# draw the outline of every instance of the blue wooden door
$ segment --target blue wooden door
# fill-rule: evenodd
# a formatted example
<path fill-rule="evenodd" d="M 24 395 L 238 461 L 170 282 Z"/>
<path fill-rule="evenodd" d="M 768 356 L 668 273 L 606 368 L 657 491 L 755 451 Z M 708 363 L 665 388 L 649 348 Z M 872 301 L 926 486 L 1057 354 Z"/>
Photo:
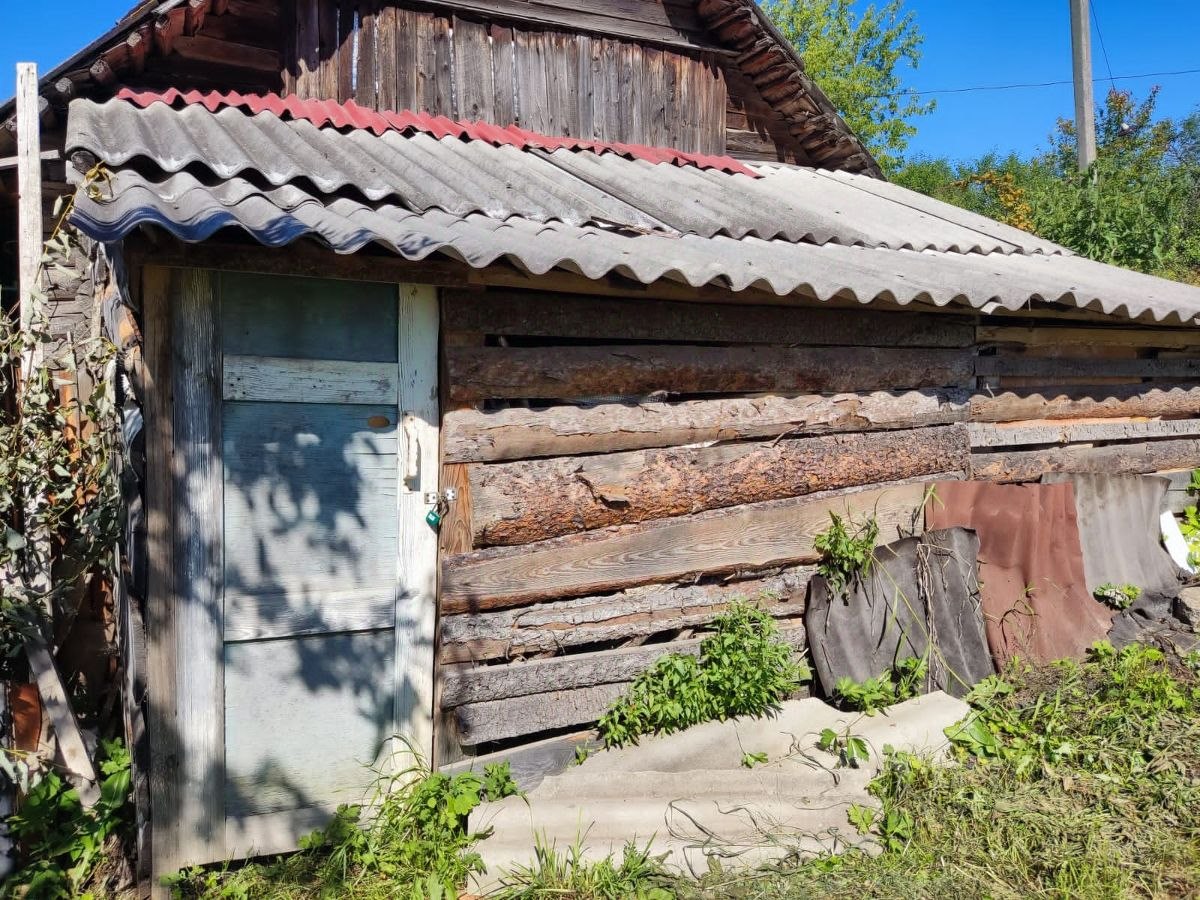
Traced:
<path fill-rule="evenodd" d="M 428 746 L 435 542 L 423 518 L 422 491 L 437 489 L 435 382 L 436 330 L 428 328 L 430 294 L 389 285 L 225 273 L 219 289 L 222 372 L 221 430 L 223 559 L 224 771 L 221 785 L 228 856 L 286 849 L 340 804 L 361 802 L 376 767 L 387 765 L 393 734 L 402 733 Z"/>

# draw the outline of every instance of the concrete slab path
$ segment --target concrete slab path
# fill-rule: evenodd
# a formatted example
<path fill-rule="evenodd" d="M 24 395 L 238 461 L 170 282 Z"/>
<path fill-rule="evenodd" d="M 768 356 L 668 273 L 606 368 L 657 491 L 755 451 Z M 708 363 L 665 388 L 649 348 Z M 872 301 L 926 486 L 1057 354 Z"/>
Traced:
<path fill-rule="evenodd" d="M 877 771 L 885 745 L 912 752 L 942 754 L 948 746 L 942 730 L 968 715 L 968 705 L 940 691 L 896 705 L 873 716 L 842 712 L 817 699 L 789 701 L 775 717 L 707 723 L 677 734 L 644 739 L 639 746 L 598 752 L 582 764 L 545 779 L 525 796 L 479 807 L 471 818 L 472 830 L 493 827 L 493 835 L 478 846 L 490 873 L 476 886 L 482 891 L 495 885 L 503 871 L 532 862 L 536 840 L 565 849 L 579 841 L 593 859 L 620 852 L 628 840 L 668 855 L 667 864 L 696 875 L 707 870 L 709 856 L 721 858 L 723 864 L 756 864 L 797 852 L 814 852 L 861 840 L 846 820 L 850 804 L 879 805 L 865 790 Z M 836 757 L 815 747 L 824 728 L 865 738 L 872 757 L 859 768 L 836 768 Z M 741 764 L 745 753 L 766 753 L 768 761 L 748 769 Z"/>

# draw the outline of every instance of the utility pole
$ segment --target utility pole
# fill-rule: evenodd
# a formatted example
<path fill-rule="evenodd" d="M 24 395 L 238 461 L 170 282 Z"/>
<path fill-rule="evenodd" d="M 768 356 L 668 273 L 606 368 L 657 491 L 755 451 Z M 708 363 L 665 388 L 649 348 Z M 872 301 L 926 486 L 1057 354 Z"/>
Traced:
<path fill-rule="evenodd" d="M 1078 163 L 1080 171 L 1087 171 L 1096 160 L 1096 145 L 1091 50 L 1089 0 L 1069 0 L 1070 5 L 1075 111 L 1075 123 L 1077 135 Z"/>

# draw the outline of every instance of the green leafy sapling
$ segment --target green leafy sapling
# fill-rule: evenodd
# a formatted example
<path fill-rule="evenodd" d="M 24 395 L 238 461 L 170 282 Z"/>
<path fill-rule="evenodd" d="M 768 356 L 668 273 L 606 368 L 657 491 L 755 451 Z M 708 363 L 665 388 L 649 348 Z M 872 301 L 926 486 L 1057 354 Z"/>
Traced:
<path fill-rule="evenodd" d="M 848 517 L 844 518 L 831 511 L 831 526 L 814 537 L 814 547 L 821 556 L 817 572 L 823 576 L 834 594 L 844 595 L 854 580 L 868 574 L 874 559 L 874 552 L 879 533 L 878 519 L 873 515 L 858 524 Z"/>

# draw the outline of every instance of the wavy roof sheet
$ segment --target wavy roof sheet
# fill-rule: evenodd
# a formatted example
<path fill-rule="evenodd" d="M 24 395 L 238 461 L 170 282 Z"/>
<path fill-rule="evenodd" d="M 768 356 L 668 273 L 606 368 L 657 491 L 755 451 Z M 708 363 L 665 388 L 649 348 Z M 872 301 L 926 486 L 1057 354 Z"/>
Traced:
<path fill-rule="evenodd" d="M 833 298 L 1020 308 L 1034 301 L 1056 302 L 1134 318 L 1193 323 L 1200 317 L 1200 289 L 1088 261 L 1052 243 L 873 178 L 780 165 L 751 165 L 752 176 L 672 160 L 673 165 L 574 144 L 551 149 L 554 138 L 521 144 L 474 139 L 469 131 L 375 131 L 348 125 L 324 102 L 325 126 L 317 126 L 316 117 L 280 118 L 265 99 L 254 114 L 249 104 L 135 103 L 115 99 L 102 104 L 80 99 L 71 105 L 66 150 L 90 154 L 116 172 L 110 193 L 77 197 L 73 220 L 96 240 L 119 240 L 140 224 L 157 224 L 185 241 L 201 241 L 223 228 L 241 228 L 265 245 L 281 246 L 308 235 L 345 254 L 378 243 L 411 260 L 439 253 L 478 268 L 503 259 L 536 274 L 559 268 L 598 278 L 613 272 L 647 283 L 666 278 L 698 286 L 711 283 Z"/>
<path fill-rule="evenodd" d="M 307 121 L 319 128 L 355 129 L 368 131 L 377 136 L 392 132 L 408 135 L 423 133 L 436 138 L 451 137 L 525 149 L 531 148 L 585 150 L 598 153 L 614 153 L 630 159 L 641 159 L 654 163 L 670 163 L 755 176 L 744 164 L 730 157 L 690 153 L 673 149 L 541 135 L 512 125 L 504 127 L 480 121 L 462 122 L 424 112 L 402 111 L 378 111 L 360 106 L 350 99 L 342 103 L 333 100 L 302 99 L 294 95 L 248 95 L 233 91 L 227 93 L 191 91 L 185 93 L 173 88 L 161 93 L 122 88 L 116 97 L 145 108 L 156 102 L 177 107 L 199 105 L 211 112 L 229 108 L 239 108 L 254 115 L 266 112 L 284 120 Z"/>

